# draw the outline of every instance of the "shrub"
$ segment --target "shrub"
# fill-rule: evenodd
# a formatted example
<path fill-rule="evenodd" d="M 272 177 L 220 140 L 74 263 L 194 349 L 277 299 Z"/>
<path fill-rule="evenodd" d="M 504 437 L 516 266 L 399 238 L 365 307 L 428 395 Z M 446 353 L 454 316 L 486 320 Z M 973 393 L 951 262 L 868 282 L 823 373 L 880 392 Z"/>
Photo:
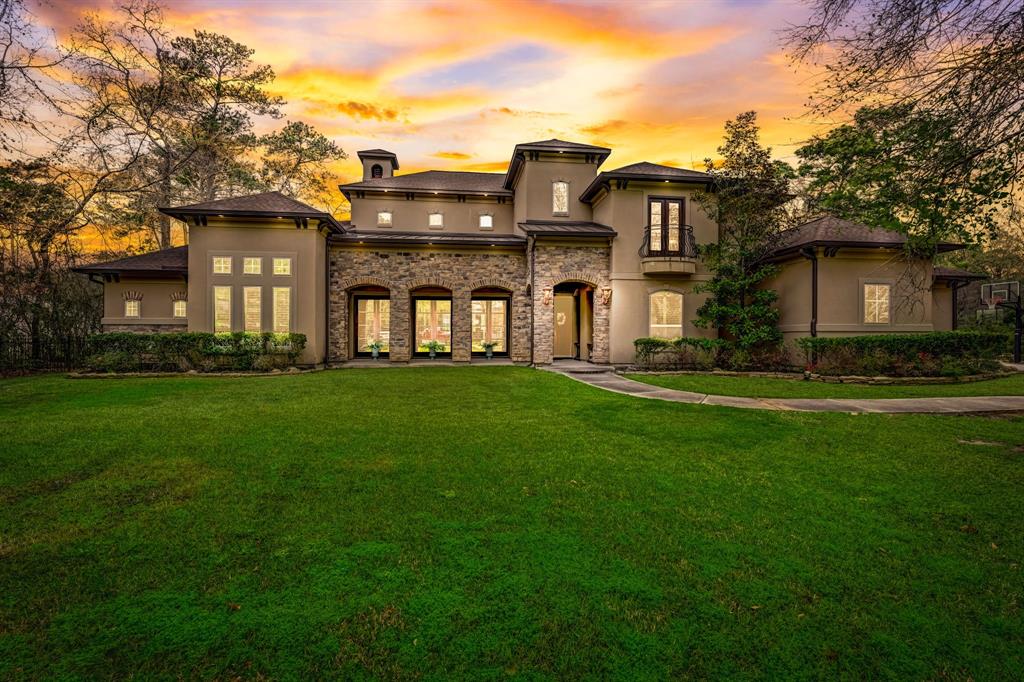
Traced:
<path fill-rule="evenodd" d="M 1010 338 L 1005 332 L 979 331 L 955 331 L 914 334 L 886 334 L 846 337 L 810 337 L 798 339 L 797 343 L 807 354 L 809 370 L 819 373 L 835 375 L 849 374 L 866 375 L 919 376 L 956 376 L 996 370 L 999 366 L 998 359 L 1008 351 Z"/>
<path fill-rule="evenodd" d="M 264 370 L 292 366 L 305 347 L 306 337 L 302 334 L 251 333 L 238 332 L 217 334 L 205 332 L 155 333 L 146 334 L 126 332 L 96 334 L 88 338 L 86 346 L 86 366 L 94 371 L 115 372 L 154 371 L 241 371 L 255 369 Z"/>
<path fill-rule="evenodd" d="M 717 339 L 680 337 L 675 339 L 667 339 L 646 337 L 634 340 L 638 365 L 649 367 L 654 366 L 667 368 L 712 369 L 717 365 L 719 356 L 727 342 Z"/>

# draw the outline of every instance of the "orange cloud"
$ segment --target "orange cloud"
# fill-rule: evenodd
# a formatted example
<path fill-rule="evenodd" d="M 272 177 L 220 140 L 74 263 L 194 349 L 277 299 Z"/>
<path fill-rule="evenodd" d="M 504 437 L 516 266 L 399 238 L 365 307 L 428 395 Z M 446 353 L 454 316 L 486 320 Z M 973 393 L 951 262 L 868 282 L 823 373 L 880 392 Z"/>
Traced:
<path fill-rule="evenodd" d="M 433 154 L 432 156 L 436 158 L 458 160 L 466 160 L 472 158 L 472 155 L 460 152 L 448 151 L 440 151 Z"/>

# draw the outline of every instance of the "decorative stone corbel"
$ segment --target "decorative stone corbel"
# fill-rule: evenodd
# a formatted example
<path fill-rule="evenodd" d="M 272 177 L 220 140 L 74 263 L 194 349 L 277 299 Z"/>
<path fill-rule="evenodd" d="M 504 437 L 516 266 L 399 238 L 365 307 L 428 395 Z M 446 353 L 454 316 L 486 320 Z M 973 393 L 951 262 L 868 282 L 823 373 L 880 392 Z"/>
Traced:
<path fill-rule="evenodd" d="M 609 287 L 603 287 L 600 291 L 600 300 L 602 304 L 606 306 L 610 304 L 611 299 L 612 295 L 612 289 Z"/>
<path fill-rule="evenodd" d="M 124 300 L 131 300 L 142 301 L 143 295 L 141 292 L 132 290 L 125 290 L 122 295 Z"/>
<path fill-rule="evenodd" d="M 170 301 L 187 301 L 187 291 L 177 291 L 170 294 Z"/>
<path fill-rule="evenodd" d="M 542 299 L 542 304 L 549 307 L 552 303 L 552 289 L 546 289 L 543 294 Z"/>

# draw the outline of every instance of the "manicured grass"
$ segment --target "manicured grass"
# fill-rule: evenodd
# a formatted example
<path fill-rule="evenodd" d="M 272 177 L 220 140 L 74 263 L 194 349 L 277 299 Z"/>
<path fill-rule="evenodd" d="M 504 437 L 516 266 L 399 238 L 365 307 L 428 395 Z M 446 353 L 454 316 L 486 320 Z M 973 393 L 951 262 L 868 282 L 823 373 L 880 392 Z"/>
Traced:
<path fill-rule="evenodd" d="M 1024 671 L 1024 463 L 1024 419 L 781 413 L 674 404 L 604 392 L 551 373 L 507 367 L 340 371 L 282 377 L 77 380 L 52 377 L 0 381 L 0 679 L 83 679 L 473 677 L 662 679 L 744 677 L 780 678 L 1019 679 Z"/>
<path fill-rule="evenodd" d="M 627 377 L 637 381 L 678 390 L 729 396 L 769 398 L 889 398 L 1024 395 L 1024 374 L 1015 374 L 1007 377 L 975 382 L 923 385 L 887 385 L 839 384 L 810 381 L 769 378 L 728 376 L 709 374 L 631 374 Z"/>

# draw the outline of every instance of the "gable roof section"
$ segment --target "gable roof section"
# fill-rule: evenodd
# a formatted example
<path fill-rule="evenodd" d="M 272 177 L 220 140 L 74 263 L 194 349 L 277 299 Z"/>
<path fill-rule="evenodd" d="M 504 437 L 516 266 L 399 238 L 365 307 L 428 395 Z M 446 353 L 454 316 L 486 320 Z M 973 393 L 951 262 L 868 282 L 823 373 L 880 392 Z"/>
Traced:
<path fill-rule="evenodd" d="M 505 189 L 514 190 L 519 171 L 525 161 L 526 153 L 533 152 L 583 154 L 590 160 L 600 166 L 612 151 L 608 148 L 592 145 L 554 139 L 517 144 L 514 149 L 512 157 L 507 172 L 505 173 L 503 185 Z"/>
<path fill-rule="evenodd" d="M 380 178 L 345 184 L 339 186 L 345 197 L 350 199 L 350 192 L 354 190 L 416 192 L 421 193 L 466 194 L 496 196 L 511 196 L 511 192 L 504 189 L 502 183 L 505 174 L 478 172 L 429 170 L 386 178 Z"/>
<path fill-rule="evenodd" d="M 620 168 L 598 174 L 580 196 L 580 201 L 587 202 L 591 201 L 603 187 L 608 188 L 612 181 L 621 181 L 625 183 L 622 188 L 631 180 L 644 181 L 657 181 L 673 183 L 705 183 L 710 180 L 710 176 L 704 172 L 651 163 L 645 161 L 624 166 Z"/>
<path fill-rule="evenodd" d="M 832 216 L 826 215 L 785 231 L 781 233 L 778 247 L 773 251 L 769 258 L 774 260 L 797 254 L 801 249 L 809 247 L 886 248 L 901 249 L 907 242 L 906 235 L 895 231 L 873 227 Z M 962 249 L 964 245 L 953 243 L 940 243 L 937 250 L 941 253 Z"/>
<path fill-rule="evenodd" d="M 562 236 L 571 237 L 576 236 L 581 237 L 594 236 L 615 237 L 617 233 L 613 228 L 599 223 L 586 221 L 552 221 L 528 220 L 518 225 L 526 234 L 533 236 Z"/>
<path fill-rule="evenodd" d="M 76 267 L 73 271 L 88 274 L 127 274 L 177 276 L 187 274 L 188 258 L 188 246 L 185 245 L 134 256 Z"/>
<path fill-rule="evenodd" d="M 200 217 L 215 216 L 260 217 L 273 217 L 307 219 L 315 219 L 328 224 L 336 232 L 344 231 L 341 224 L 332 216 L 309 205 L 275 191 L 197 203 L 178 207 L 162 207 L 158 209 L 163 213 L 183 221 L 190 216 Z"/>

